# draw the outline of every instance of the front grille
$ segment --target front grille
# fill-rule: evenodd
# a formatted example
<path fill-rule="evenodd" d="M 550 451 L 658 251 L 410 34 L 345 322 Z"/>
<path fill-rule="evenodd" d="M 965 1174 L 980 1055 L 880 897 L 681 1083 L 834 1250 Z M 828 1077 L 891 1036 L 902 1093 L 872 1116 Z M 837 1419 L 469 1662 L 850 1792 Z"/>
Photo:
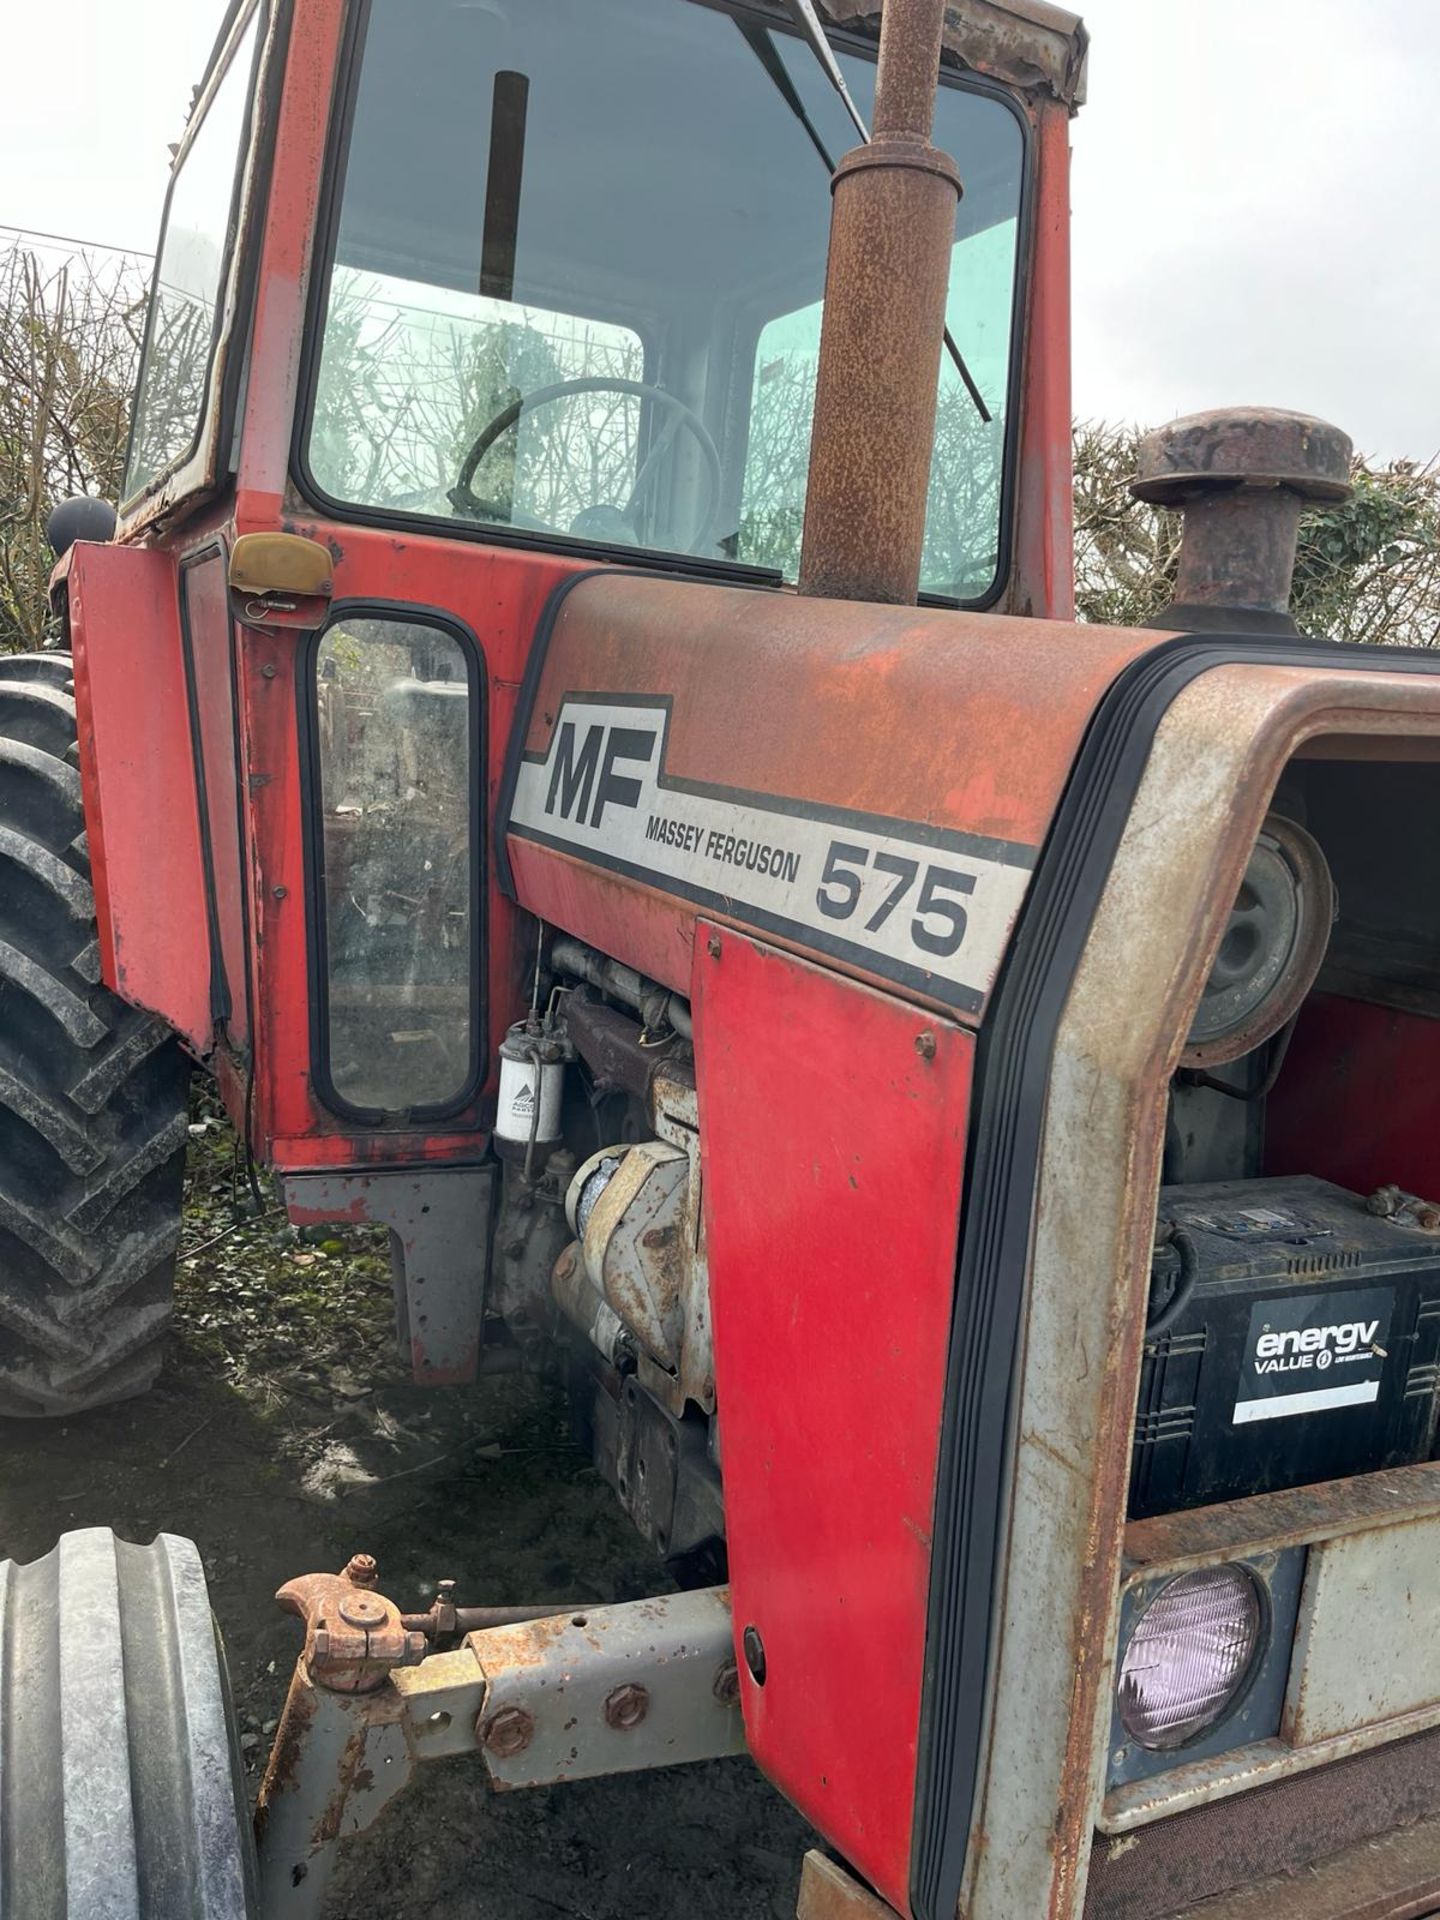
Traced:
<path fill-rule="evenodd" d="M 1440 1812 L 1440 1728 L 1169 1817 L 1119 1836 L 1095 1835 L 1084 1915 L 1086 1920 L 1156 1920 L 1269 1875 L 1294 1871 L 1369 1838 Z"/>

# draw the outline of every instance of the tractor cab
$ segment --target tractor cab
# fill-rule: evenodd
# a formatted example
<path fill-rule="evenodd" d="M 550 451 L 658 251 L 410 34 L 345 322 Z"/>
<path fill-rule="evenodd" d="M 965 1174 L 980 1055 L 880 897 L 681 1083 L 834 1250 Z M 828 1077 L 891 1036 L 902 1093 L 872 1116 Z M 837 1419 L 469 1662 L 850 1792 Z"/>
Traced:
<path fill-rule="evenodd" d="M 381 2 L 349 11 L 311 4 L 307 54 L 334 58 L 335 107 L 323 149 L 312 142 L 297 175 L 279 76 L 283 23 L 235 8 L 179 154 L 162 243 L 127 478 L 126 534 L 183 509 L 196 484 L 254 467 L 253 427 L 286 437 L 285 493 L 347 523 L 431 530 L 773 585 L 796 578 L 806 488 L 834 166 L 874 107 L 874 23 L 844 22 L 834 36 L 832 76 L 787 6 L 713 6 L 694 0 L 569 1 L 537 12 L 513 0 Z M 1006 598 L 1013 539 L 1027 305 L 1033 300 L 1041 122 L 1075 98 L 1079 42 L 1057 26 L 1032 29 L 1037 84 L 1020 93 L 998 76 L 975 29 L 959 30 L 936 105 L 935 140 L 964 163 L 950 262 L 922 591 L 949 604 L 986 606 Z M 283 392 L 250 390 L 239 437 L 221 451 L 214 431 L 263 341 L 265 297 L 249 334 L 256 256 L 272 255 L 297 214 L 308 215 L 303 349 Z M 270 181 L 278 139 L 285 171 Z"/>

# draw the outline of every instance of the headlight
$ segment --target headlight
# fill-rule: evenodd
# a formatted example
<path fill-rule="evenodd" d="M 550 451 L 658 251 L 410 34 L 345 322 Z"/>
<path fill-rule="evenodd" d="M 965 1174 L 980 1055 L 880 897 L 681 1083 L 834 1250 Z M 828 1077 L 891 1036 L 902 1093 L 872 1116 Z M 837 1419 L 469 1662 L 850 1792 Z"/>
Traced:
<path fill-rule="evenodd" d="M 1246 1686 L 1261 1647 L 1265 1619 L 1257 1583 L 1246 1567 L 1226 1565 L 1182 1574 L 1164 1585 L 1136 1622 L 1122 1659 L 1117 1702 L 1120 1721 L 1132 1740 L 1151 1751 L 1180 1748 L 1220 1720 Z"/>

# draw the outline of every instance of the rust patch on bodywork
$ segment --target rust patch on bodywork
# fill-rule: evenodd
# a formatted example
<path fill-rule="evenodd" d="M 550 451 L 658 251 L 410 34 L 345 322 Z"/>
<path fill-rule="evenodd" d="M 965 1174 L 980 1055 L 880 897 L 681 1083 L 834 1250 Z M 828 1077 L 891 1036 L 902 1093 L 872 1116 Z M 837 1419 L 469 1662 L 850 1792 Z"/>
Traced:
<path fill-rule="evenodd" d="M 1130 1522 L 1125 1529 L 1124 1556 L 1129 1570 L 1231 1557 L 1242 1551 L 1278 1549 L 1361 1531 L 1402 1520 L 1440 1514 L 1440 1463 L 1426 1463 L 1363 1475 Z"/>
<path fill-rule="evenodd" d="M 1089 35 L 1079 15 L 1046 0 L 965 0 L 965 5 L 947 5 L 943 43 L 947 59 L 971 71 L 986 75 L 1025 92 L 1051 96 L 1072 110 L 1084 103 Z M 827 0 L 822 10 L 837 24 L 875 28 L 881 16 L 877 0 Z"/>
<path fill-rule="evenodd" d="M 1434 1891 L 1440 1883 L 1440 1807 L 1436 1807 L 1440 1732 L 1433 1731 L 1362 1754 L 1351 1755 L 1305 1775 L 1264 1783 L 1239 1798 L 1202 1805 L 1125 1835 L 1095 1838 L 1085 1910 L 1086 1920 L 1207 1920 L 1409 1920 L 1435 1912 Z"/>
<path fill-rule="evenodd" d="M 257 1834 L 263 1829 L 270 1803 L 280 1794 L 294 1791 L 297 1786 L 300 1760 L 316 1709 L 314 1689 L 305 1683 L 303 1673 L 292 1679 L 259 1792 L 256 1815 Z"/>
<path fill-rule="evenodd" d="M 318 1846 L 337 1839 L 341 1832 L 347 1805 L 353 1791 L 363 1791 L 373 1786 L 373 1778 L 361 1768 L 369 1729 L 363 1720 L 351 1733 L 345 1743 L 333 1790 L 326 1800 L 313 1831 L 313 1842 Z"/>

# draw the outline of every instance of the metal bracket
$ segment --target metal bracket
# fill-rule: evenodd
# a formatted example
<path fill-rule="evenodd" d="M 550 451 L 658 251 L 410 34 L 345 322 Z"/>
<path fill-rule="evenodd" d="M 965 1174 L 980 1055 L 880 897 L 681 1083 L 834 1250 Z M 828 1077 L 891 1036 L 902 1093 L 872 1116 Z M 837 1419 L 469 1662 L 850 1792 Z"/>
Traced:
<path fill-rule="evenodd" d="M 442 1653 L 391 1676 L 417 1760 L 443 1758 L 480 1750 L 492 1785 L 502 1791 L 711 1759 L 745 1751 L 728 1588 L 715 1588 L 598 1608 L 471 1633 L 456 1652 Z"/>
<path fill-rule="evenodd" d="M 261 1789 L 255 1819 L 261 1910 L 268 1920 L 311 1920 L 322 1911 L 340 1839 L 368 1829 L 391 1799 L 411 1781 L 414 1765 L 400 1702 L 390 1684 L 368 1692 L 335 1692 L 312 1677 L 302 1654 L 295 1669 Z"/>
<path fill-rule="evenodd" d="M 745 1751 L 727 1589 L 708 1589 L 472 1634 L 466 1642 L 484 1677 L 485 1692 L 476 1730 L 492 1785 L 503 1790 L 669 1766 Z M 395 1676 L 402 1697 L 420 1692 L 406 1684 L 424 1671 Z"/>
<path fill-rule="evenodd" d="M 287 1174 L 284 1179 L 284 1198 L 290 1220 L 297 1225 L 372 1222 L 390 1227 L 397 1254 L 395 1281 L 398 1328 L 417 1383 L 436 1386 L 471 1383 L 477 1376 L 489 1259 L 489 1232 L 495 1176 L 494 1165 L 469 1168 L 439 1168 L 408 1172 Z"/>
<path fill-rule="evenodd" d="M 257 1823 L 263 1909 L 269 1920 L 301 1920 L 320 1913 L 338 1842 L 368 1827 L 422 1762 L 480 1751 L 491 1786 L 502 1791 L 735 1755 L 745 1749 L 728 1589 L 716 1588 L 532 1620 L 470 1633 L 461 1647 L 396 1669 L 368 1692 L 336 1691 L 327 1683 L 324 1657 L 302 1656 L 297 1665 L 261 1792 Z M 354 1583 L 331 1575 L 322 1599 L 350 1591 Z M 303 1580 L 281 1592 L 309 1594 Z"/>

